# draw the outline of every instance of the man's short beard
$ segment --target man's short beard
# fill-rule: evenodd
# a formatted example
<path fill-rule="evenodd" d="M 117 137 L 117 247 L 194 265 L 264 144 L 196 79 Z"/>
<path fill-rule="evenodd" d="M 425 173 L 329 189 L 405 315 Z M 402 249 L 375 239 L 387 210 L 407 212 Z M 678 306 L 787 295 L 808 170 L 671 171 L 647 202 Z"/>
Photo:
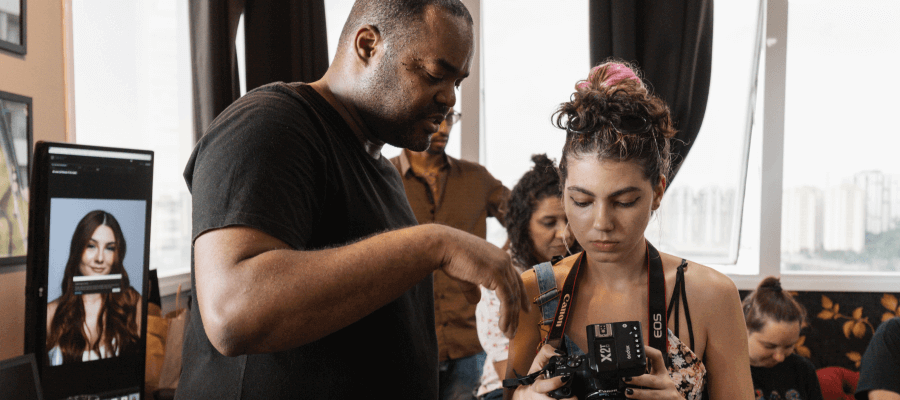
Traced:
<path fill-rule="evenodd" d="M 416 140 L 419 138 L 412 132 L 408 132 L 406 135 L 396 138 L 400 141 L 403 143 L 398 142 L 397 144 L 391 143 L 393 145 L 397 147 L 401 147 L 406 148 L 413 151 L 420 152 L 427 150 L 430 146 L 430 135 L 424 136 L 423 140 Z"/>
<path fill-rule="evenodd" d="M 398 115 L 398 109 L 403 108 L 395 106 L 404 102 L 402 94 L 396 90 L 399 85 L 398 72 L 394 69 L 403 67 L 396 61 L 396 55 L 388 50 L 377 67 L 373 74 L 364 80 L 359 96 L 362 100 L 358 108 L 362 118 L 373 135 L 380 140 L 397 147 L 406 148 L 415 151 L 424 151 L 429 147 L 431 135 L 418 134 L 414 131 L 415 115 Z"/>

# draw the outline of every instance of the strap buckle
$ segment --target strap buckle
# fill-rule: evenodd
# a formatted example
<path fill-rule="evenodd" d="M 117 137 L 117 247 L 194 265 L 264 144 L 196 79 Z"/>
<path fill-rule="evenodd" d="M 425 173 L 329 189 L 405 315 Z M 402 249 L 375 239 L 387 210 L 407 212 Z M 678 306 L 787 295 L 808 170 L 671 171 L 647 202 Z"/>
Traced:
<path fill-rule="evenodd" d="M 558 297 L 559 293 L 558 288 L 554 287 L 537 296 L 533 299 L 533 303 L 539 306 L 541 306 L 557 297 Z"/>

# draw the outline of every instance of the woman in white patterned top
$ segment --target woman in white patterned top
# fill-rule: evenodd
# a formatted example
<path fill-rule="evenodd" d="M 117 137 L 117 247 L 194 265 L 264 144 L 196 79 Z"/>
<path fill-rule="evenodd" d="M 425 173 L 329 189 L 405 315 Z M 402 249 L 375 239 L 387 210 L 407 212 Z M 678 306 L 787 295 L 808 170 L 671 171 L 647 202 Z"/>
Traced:
<path fill-rule="evenodd" d="M 522 272 L 534 265 L 549 261 L 555 256 L 561 256 L 567 253 L 566 245 L 574 246 L 573 240 L 567 228 L 567 221 L 560 197 L 561 193 L 558 174 L 554 163 L 544 154 L 532 156 L 535 166 L 524 175 L 511 192 L 508 202 L 509 208 L 506 220 L 510 246 L 508 251 L 516 267 Z M 482 287 L 482 296 L 476 310 L 478 336 L 487 354 L 480 385 L 477 395 L 481 400 L 494 400 L 502 397 L 501 374 L 505 374 L 509 341 L 499 329 L 499 312 L 500 302 L 494 292 Z"/>

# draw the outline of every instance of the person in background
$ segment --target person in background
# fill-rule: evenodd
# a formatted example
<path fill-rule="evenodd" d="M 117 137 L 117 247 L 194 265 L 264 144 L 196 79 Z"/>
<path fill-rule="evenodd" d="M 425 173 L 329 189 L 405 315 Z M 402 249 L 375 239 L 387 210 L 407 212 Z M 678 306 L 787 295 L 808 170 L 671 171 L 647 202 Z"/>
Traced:
<path fill-rule="evenodd" d="M 484 239 L 486 235 L 486 217 L 494 217 L 503 225 L 509 190 L 481 165 L 449 156 L 445 152 L 451 129 L 461 115 L 451 110 L 432 137 L 428 150 L 418 152 L 406 149 L 391 161 L 400 173 L 408 200 L 419 224 L 436 223 L 459 229 Z M 475 304 L 469 302 L 457 282 L 442 271 L 434 271 L 434 298 L 435 326 L 438 343 L 440 400 L 472 399 L 479 383 L 485 356 L 476 334 Z"/>
<path fill-rule="evenodd" d="M 577 247 L 568 229 L 566 216 L 562 205 L 559 175 L 553 162 L 544 153 L 532 157 L 534 167 L 523 175 L 510 194 L 506 225 L 509 241 L 508 251 L 516 268 L 522 273 L 534 265 L 550 261 L 555 256 L 561 256 L 572 253 L 569 246 Z M 477 395 L 480 400 L 496 400 L 502 398 L 503 392 L 501 385 L 502 375 L 505 375 L 509 341 L 497 327 L 500 303 L 494 291 L 482 287 L 482 297 L 476 308 L 478 335 L 480 341 L 487 354 Z"/>
<path fill-rule="evenodd" d="M 566 258 L 551 267 L 538 265 L 522 274 L 527 297 L 537 305 L 520 317 L 518 333 L 510 342 L 506 377 L 538 373 L 564 343 L 568 355 L 583 355 L 588 348 L 587 325 L 635 320 L 641 322 L 649 373 L 621 379 L 627 383 L 623 396 L 634 399 L 700 399 L 707 389 L 710 399 L 752 400 L 752 384 L 747 357 L 747 343 L 738 292 L 732 280 L 716 270 L 654 249 L 643 235 L 653 213 L 660 207 L 670 172 L 671 153 L 669 141 L 675 134 L 667 104 L 649 92 L 648 86 L 636 75 L 635 69 L 626 63 L 611 60 L 592 69 L 585 80 L 578 81 L 568 101 L 560 105 L 553 122 L 567 134 L 559 167 L 565 213 L 572 233 L 585 251 Z M 503 394 L 514 399 L 545 399 L 573 375 L 537 378 Z M 564 286 L 570 275 L 575 282 Z"/>
<path fill-rule="evenodd" d="M 815 368 L 811 361 L 794 353 L 794 348 L 800 337 L 800 332 L 806 316 L 805 309 L 788 293 L 783 290 L 777 277 L 769 277 L 764 279 L 753 292 L 746 296 L 742 303 L 748 336 L 749 356 L 756 399 L 779 400 L 819 400 L 823 399 Z"/>
<path fill-rule="evenodd" d="M 863 356 L 860 368 L 860 377 L 855 395 L 857 400 L 900 400 L 900 317 L 895 317 L 882 322 L 873 335 Z"/>

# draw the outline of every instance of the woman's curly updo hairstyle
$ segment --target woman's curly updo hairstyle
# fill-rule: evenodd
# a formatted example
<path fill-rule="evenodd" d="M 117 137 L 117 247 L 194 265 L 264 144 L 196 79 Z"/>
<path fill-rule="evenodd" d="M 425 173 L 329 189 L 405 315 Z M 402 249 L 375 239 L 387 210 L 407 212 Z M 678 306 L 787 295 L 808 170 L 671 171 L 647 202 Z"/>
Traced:
<path fill-rule="evenodd" d="M 530 234 L 530 222 L 534 212 L 542 200 L 552 197 L 557 198 L 561 197 L 560 177 L 553 161 L 544 154 L 532 155 L 533 168 L 525 173 L 511 191 L 508 201 L 508 211 L 505 219 L 513 260 L 519 265 L 527 268 L 537 264 L 542 261 L 537 259 L 535 255 L 535 247 Z"/>
<path fill-rule="evenodd" d="M 554 124 L 567 132 L 562 158 L 559 167 L 562 185 L 567 178 L 567 162 L 569 158 L 592 154 L 602 160 L 633 161 L 640 165 L 645 176 L 655 188 L 661 175 L 668 179 L 671 167 L 670 140 L 675 134 L 668 106 L 659 98 L 651 94 L 640 78 L 636 67 L 618 60 L 610 60 L 592 69 L 587 79 L 578 82 L 569 102 L 562 103 L 554 115 Z"/>

